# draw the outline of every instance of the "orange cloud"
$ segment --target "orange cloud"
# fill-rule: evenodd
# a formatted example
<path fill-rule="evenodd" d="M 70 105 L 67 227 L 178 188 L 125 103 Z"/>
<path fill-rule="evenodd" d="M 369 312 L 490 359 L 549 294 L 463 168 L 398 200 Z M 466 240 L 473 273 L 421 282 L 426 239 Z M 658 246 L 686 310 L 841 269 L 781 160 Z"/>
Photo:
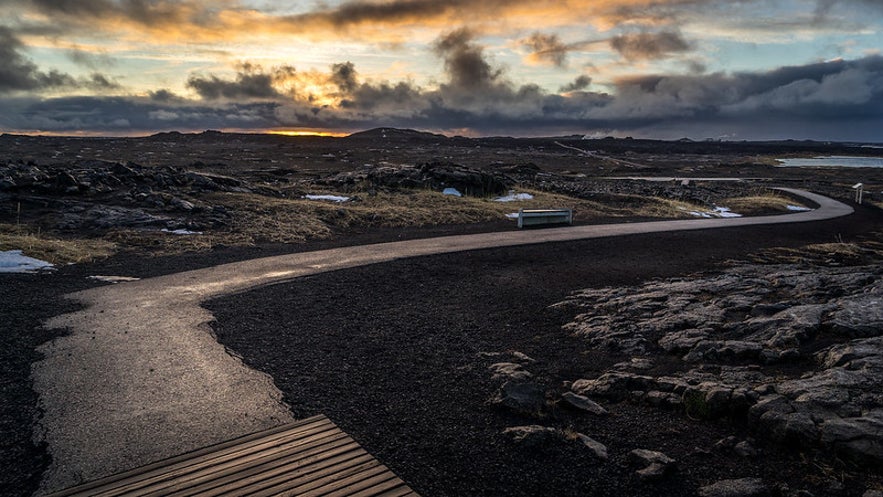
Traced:
<path fill-rule="evenodd" d="M 158 0 L 147 2 L 140 0 L 88 0 L 76 1 L 35 0 L 27 4 L 48 22 L 70 29 L 93 33 L 97 30 L 121 33 L 147 33 L 154 42 L 201 42 L 250 39 L 263 36 L 296 35 L 316 40 L 326 40 L 340 37 L 398 44 L 411 38 L 407 34 L 428 29 L 436 32 L 456 25 L 483 26 L 492 31 L 510 31 L 589 23 L 603 30 L 624 23 L 658 24 L 667 20 L 666 6 L 702 3 L 711 0 L 567 0 L 559 2 L 537 2 L 533 0 L 421 0 L 351 1 L 332 8 L 327 7 L 300 14 L 278 15 L 249 8 L 239 0 L 208 1 L 204 0 Z"/>

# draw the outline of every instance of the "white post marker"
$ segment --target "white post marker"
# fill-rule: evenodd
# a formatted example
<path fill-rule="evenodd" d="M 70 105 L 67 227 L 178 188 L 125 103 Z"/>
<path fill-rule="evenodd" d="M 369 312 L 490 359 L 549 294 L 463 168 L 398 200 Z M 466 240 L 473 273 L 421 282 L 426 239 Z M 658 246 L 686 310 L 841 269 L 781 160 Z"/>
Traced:
<path fill-rule="evenodd" d="M 858 183 L 852 186 L 853 187 L 851 188 L 855 190 L 855 202 L 860 205 L 862 204 L 863 190 L 863 183 Z"/>

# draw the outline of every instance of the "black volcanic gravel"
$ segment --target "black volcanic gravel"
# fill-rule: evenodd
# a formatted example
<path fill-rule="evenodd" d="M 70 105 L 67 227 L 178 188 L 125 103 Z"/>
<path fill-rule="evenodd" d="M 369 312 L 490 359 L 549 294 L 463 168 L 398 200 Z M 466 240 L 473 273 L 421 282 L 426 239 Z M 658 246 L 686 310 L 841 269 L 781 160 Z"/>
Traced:
<path fill-rule="evenodd" d="M 324 412 L 424 495 L 665 494 L 690 494 L 707 475 L 783 474 L 789 483 L 806 479 L 808 469 L 795 463 L 798 455 L 775 451 L 771 467 L 741 470 L 742 461 L 725 463 L 691 451 L 696 444 L 705 446 L 735 429 L 723 423 L 692 423 L 672 413 L 647 410 L 626 404 L 613 406 L 611 420 L 586 420 L 561 410 L 546 420 L 528 419 L 487 408 L 485 401 L 497 386 L 484 368 L 494 359 L 476 359 L 476 351 L 521 350 L 540 361 L 529 369 L 550 385 L 595 371 L 619 359 L 599 354 L 583 355 L 581 345 L 562 336 L 558 328 L 564 318 L 544 309 L 572 290 L 590 286 L 638 283 L 646 279 L 712 269 L 722 261 L 761 247 L 832 241 L 881 228 L 878 211 L 861 210 L 849 218 L 803 226 L 787 226 L 631 237 L 565 244 L 493 250 L 409 260 L 326 274 L 211 302 L 219 338 L 252 365 L 273 375 L 298 417 Z M 219 248 L 207 253 L 151 258 L 125 253 L 97 263 L 61 267 L 54 274 L 0 275 L 0 449 L 0 496 L 31 496 L 50 460 L 44 447 L 33 445 L 33 419 L 39 416 L 38 401 L 29 381 L 30 364 L 40 357 L 35 347 L 57 335 L 39 327 L 45 319 L 76 309 L 63 294 L 101 284 L 85 278 L 97 274 L 148 277 L 269 255 L 420 237 L 510 229 L 510 224 L 490 223 L 486 225 L 370 230 L 312 244 Z M 611 447 L 611 462 L 599 466 L 574 447 L 561 447 L 527 454 L 497 436 L 502 427 L 535 422 L 578 429 Z M 667 486 L 640 486 L 624 458 L 633 445 L 661 449 L 682 461 L 681 478 Z"/>
<path fill-rule="evenodd" d="M 546 308 L 576 289 L 601 286 L 633 285 L 651 278 L 678 276 L 710 270 L 759 248 L 842 240 L 883 227 L 879 211 L 860 209 L 856 216 L 814 224 L 657 234 L 480 251 L 410 259 L 312 276 L 207 303 L 217 319 L 214 328 L 219 340 L 252 366 L 271 375 L 297 418 L 324 413 L 423 495 L 695 495 L 697 487 L 721 479 L 754 476 L 820 495 L 861 495 L 868 481 L 860 469 L 843 467 L 823 454 L 813 454 L 815 464 L 808 463 L 803 452 L 757 441 L 765 456 L 751 459 L 709 452 L 715 442 L 729 435 L 748 436 L 747 427 L 727 422 L 692 421 L 680 414 L 624 403 L 610 405 L 611 417 L 597 418 L 557 409 L 540 419 L 494 408 L 486 403 L 503 381 L 493 380 L 486 366 L 508 358 L 482 358 L 481 352 L 521 351 L 538 361 L 526 367 L 545 388 L 560 390 L 562 382 L 593 374 L 627 358 L 589 350 L 559 329 L 568 317 Z M 576 444 L 558 444 L 540 449 L 525 449 L 500 435 L 505 427 L 533 424 L 572 429 L 608 445 L 611 460 L 600 464 Z M 677 476 L 652 484 L 640 482 L 628 462 L 628 451 L 637 448 L 660 450 L 680 461 Z M 843 468 L 849 475 L 841 486 L 834 484 L 821 468 Z"/>

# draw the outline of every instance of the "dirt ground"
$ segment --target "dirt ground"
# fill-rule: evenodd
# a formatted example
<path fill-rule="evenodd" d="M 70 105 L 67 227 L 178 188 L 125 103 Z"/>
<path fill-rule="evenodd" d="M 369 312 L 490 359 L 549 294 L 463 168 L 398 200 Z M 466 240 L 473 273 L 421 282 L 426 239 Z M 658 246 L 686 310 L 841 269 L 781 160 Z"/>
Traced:
<path fill-rule="evenodd" d="M 762 457 L 748 458 L 714 452 L 713 445 L 727 436 L 752 437 L 750 427 L 727 421 L 694 421 L 679 413 L 653 409 L 625 402 L 608 406 L 611 416 L 599 419 L 559 408 L 541 419 L 492 407 L 487 403 L 503 382 L 492 379 L 488 366 L 501 360 L 482 353 L 521 351 L 537 361 L 528 367 L 541 382 L 552 385 L 594 375 L 627 357 L 586 350 L 583 344 L 560 330 L 567 317 L 546 308 L 576 289 L 599 286 L 631 285 L 654 278 L 688 275 L 718 269 L 724 262 L 768 246 L 792 246 L 850 238 L 883 226 L 879 212 L 860 209 L 857 216 L 815 224 L 649 235 L 483 251 L 405 260 L 310 277 L 210 302 L 219 339 L 254 367 L 271 374 L 297 418 L 324 412 L 422 495 L 695 495 L 698 487 L 726 478 L 762 477 L 776 492 L 806 490 L 815 495 L 862 495 L 867 488 L 880 484 L 880 474 L 819 453 L 755 440 Z M 525 449 L 500 434 L 506 427 L 537 424 L 585 433 L 608 446 L 611 459 L 601 463 L 574 444 Z M 657 483 L 640 482 L 627 454 L 637 448 L 660 450 L 679 461 L 678 473 Z"/>
<path fill-rule="evenodd" d="M 539 380 L 552 385 L 594 374 L 625 358 L 589 350 L 561 330 L 568 317 L 546 308 L 581 288 L 638 284 L 649 279 L 719 270 L 726 262 L 762 248 L 846 240 L 883 228 L 879 209 L 859 208 L 855 216 L 820 223 L 650 235 L 490 250 L 407 260 L 320 275 L 207 303 L 218 319 L 214 329 L 221 341 L 253 367 L 271 374 L 298 418 L 324 412 L 423 495 L 695 495 L 697 487 L 726 477 L 757 476 L 776 487 L 781 484 L 817 495 L 861 495 L 867 487 L 881 487 L 881 474 L 824 455 L 757 441 L 762 457 L 745 459 L 711 450 L 725 436 L 751 437 L 750 427 L 726 421 L 698 422 L 679 414 L 626 403 L 609 405 L 609 418 L 591 418 L 558 408 L 542 420 L 493 408 L 487 402 L 501 386 L 486 367 L 516 350 L 537 360 L 529 367 Z M 114 140 L 0 136 L 7 159 L 49 163 L 88 159 L 133 160 L 149 167 L 170 164 L 241 176 L 257 181 L 290 174 L 293 180 L 317 178 L 374 163 L 418 163 L 443 157 L 461 164 L 483 168 L 532 163 L 561 175 L 691 175 L 777 178 L 773 182 L 846 198 L 852 183 L 881 184 L 880 170 L 796 170 L 771 167 L 769 157 L 782 154 L 846 153 L 850 150 L 799 143 L 725 145 L 599 141 L 591 144 L 596 150 L 640 166 L 577 154 L 548 140 L 404 138 L 382 143 L 369 136 L 342 141 L 312 140 L 292 141 L 276 137 L 220 136 L 209 134 Z M 32 495 L 49 460 L 45 449 L 31 443 L 39 406 L 29 381 L 30 364 L 39 359 L 36 347 L 54 336 L 40 327 L 41 321 L 74 309 L 62 295 L 99 284 L 90 275 L 154 276 L 268 255 L 412 238 L 515 229 L 507 220 L 479 224 L 409 228 L 347 227 L 325 241 L 231 247 L 217 244 L 209 251 L 162 257 L 127 251 L 94 263 L 63 266 L 48 274 L 1 275 L 0 283 L 0 495 Z M 573 444 L 526 450 L 500 435 L 505 427 L 538 423 L 586 434 L 609 446 L 610 460 L 599 463 Z M 680 461 L 677 474 L 652 486 L 638 480 L 626 457 L 633 448 L 660 450 Z M 15 223 L 17 197 L 9 194 L 1 222 Z M 589 146 L 578 139 L 569 145 Z"/>

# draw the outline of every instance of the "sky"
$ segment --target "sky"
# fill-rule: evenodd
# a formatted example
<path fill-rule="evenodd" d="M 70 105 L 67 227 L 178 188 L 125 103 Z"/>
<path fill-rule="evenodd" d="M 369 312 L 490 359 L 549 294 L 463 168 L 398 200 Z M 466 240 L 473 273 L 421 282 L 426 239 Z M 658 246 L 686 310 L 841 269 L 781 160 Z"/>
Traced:
<path fill-rule="evenodd" d="M 539 136 L 568 135 L 741 140 L 794 139 L 883 142 L 883 0 L 563 0 L 334 0 L 294 2 L 259 0 L 0 0 L 0 132 L 33 134 L 139 136 L 166 131 L 195 132 L 210 129 L 226 131 L 342 134 L 381 126 L 408 128 L 464 136 Z"/>

